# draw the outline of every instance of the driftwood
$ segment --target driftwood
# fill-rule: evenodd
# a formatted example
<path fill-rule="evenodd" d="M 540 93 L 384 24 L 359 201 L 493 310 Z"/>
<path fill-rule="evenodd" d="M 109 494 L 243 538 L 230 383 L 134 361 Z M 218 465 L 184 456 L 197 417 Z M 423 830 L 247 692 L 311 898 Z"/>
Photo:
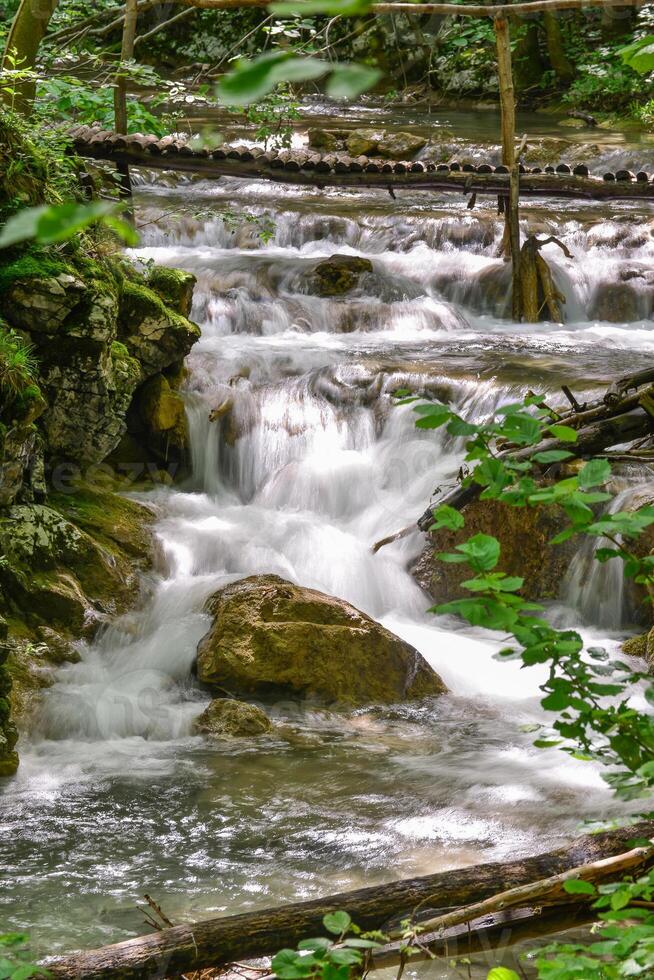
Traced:
<path fill-rule="evenodd" d="M 344 908 L 363 929 L 384 928 L 390 922 L 412 915 L 417 906 L 421 907 L 424 919 L 433 916 L 435 910 L 463 906 L 489 898 L 501 892 L 567 871 L 578 866 L 622 854 L 636 837 L 648 839 L 654 835 L 654 822 L 601 834 L 581 837 L 564 848 L 536 856 L 503 863 L 490 863 L 330 896 L 320 899 L 169 928 L 107 947 L 51 959 L 45 963 L 52 976 L 61 980 L 106 980 L 111 977 L 126 980 L 143 980 L 150 977 L 174 977 L 187 972 L 270 954 L 283 947 L 295 946 L 300 939 L 323 934 L 322 918 L 328 912 Z M 552 899 L 554 905 L 570 905 L 573 895 Z"/>

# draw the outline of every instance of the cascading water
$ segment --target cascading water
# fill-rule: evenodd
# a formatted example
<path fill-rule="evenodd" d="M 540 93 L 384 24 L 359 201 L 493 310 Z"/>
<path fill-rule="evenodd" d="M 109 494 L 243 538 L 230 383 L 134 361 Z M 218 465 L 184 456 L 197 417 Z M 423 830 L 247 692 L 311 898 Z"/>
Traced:
<path fill-rule="evenodd" d="M 235 234 L 217 218 L 186 219 L 181 229 L 150 226 L 140 257 L 191 270 L 198 276 L 194 314 L 203 334 L 188 360 L 187 408 L 194 471 L 187 485 L 143 495 L 158 511 L 159 568 L 146 584 L 142 605 L 81 650 L 81 662 L 64 667 L 47 693 L 1 820 L 12 841 L 13 884 L 0 899 L 8 928 L 35 926 L 35 940 L 50 949 L 118 940 L 142 930 L 134 905 L 145 890 L 155 895 L 172 918 L 190 918 L 259 905 L 544 847 L 572 829 L 581 815 L 606 816 L 614 807 L 595 769 L 555 753 L 539 753 L 522 727 L 541 721 L 537 672 L 495 662 L 496 636 L 426 612 L 429 601 L 407 570 L 423 544 L 417 532 L 372 555 L 372 542 L 416 520 L 436 487 L 454 482 L 462 445 L 445 434 L 416 431 L 410 406 L 394 407 L 391 393 L 401 387 L 449 400 L 479 418 L 530 387 L 575 382 L 580 393 L 630 365 L 634 346 L 654 354 L 651 322 L 608 323 L 589 319 L 594 290 L 651 259 L 652 237 L 616 239 L 615 222 L 567 211 L 558 223 L 534 203 L 530 217 L 558 234 L 585 264 L 574 264 L 548 245 L 558 281 L 569 299 L 567 326 L 516 327 L 489 312 L 505 301 L 502 264 L 494 254 L 500 229 L 491 210 L 459 220 L 459 207 L 414 195 L 393 206 L 384 195 L 299 190 L 226 180 L 217 185 L 186 184 L 178 191 L 142 186 L 139 204 L 151 214 L 172 200 L 219 211 L 226 202 L 276 214 L 275 238 L 264 246 L 250 224 Z M 190 732 L 207 699 L 191 675 L 195 649 L 209 622 L 202 605 L 222 584 L 256 573 L 273 573 L 348 600 L 418 647 L 452 690 L 434 703 L 335 715 L 287 702 L 266 706 L 278 723 L 274 737 L 210 745 Z M 306 276 L 316 261 L 336 252 L 369 256 L 374 268 L 347 301 L 310 295 Z M 617 608 L 606 620 L 584 599 L 585 635 L 596 644 L 621 625 Z M 602 608 L 614 585 L 592 579 L 591 595 L 601 588 Z M 585 573 L 580 563 L 569 571 L 578 592 Z M 639 276 L 645 316 L 648 282 Z"/>

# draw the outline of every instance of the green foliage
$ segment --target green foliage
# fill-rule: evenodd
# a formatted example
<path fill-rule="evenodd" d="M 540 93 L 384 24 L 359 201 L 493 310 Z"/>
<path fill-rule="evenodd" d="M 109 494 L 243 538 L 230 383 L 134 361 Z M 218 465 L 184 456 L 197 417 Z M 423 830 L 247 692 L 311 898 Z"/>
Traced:
<path fill-rule="evenodd" d="M 60 205 L 45 205 L 22 209 L 7 222 L 0 230 L 0 249 L 33 240 L 38 245 L 49 245 L 66 241 L 74 237 L 77 233 L 102 220 L 128 244 L 133 245 L 138 242 L 138 237 L 130 226 L 116 217 L 121 207 L 113 202 L 98 201 L 87 204 L 80 204 L 72 202 Z"/>
<path fill-rule="evenodd" d="M 0 934 L 0 980 L 27 980 L 31 977 L 38 976 L 46 978 L 50 976 L 47 970 L 31 962 L 27 948 L 28 936 L 18 933 Z"/>
<path fill-rule="evenodd" d="M 654 36 L 647 35 L 618 50 L 618 53 L 621 57 L 625 65 L 642 75 L 654 71 Z"/>
<path fill-rule="evenodd" d="M 272 961 L 272 969 L 279 980 L 304 980 L 304 978 L 316 978 L 316 980 L 349 980 L 352 969 L 361 967 L 366 952 L 381 946 L 379 933 L 372 934 L 362 933 L 360 929 L 353 924 L 348 913 L 344 911 L 335 911 L 324 915 L 323 922 L 325 929 L 333 938 L 321 937 L 306 939 L 299 942 L 296 950 L 284 949 L 277 953 Z"/>
<path fill-rule="evenodd" d="M 96 85 L 68 75 L 42 79 L 38 86 L 36 109 L 37 115 L 59 122 L 79 125 L 97 122 L 107 129 L 114 129 L 114 114 L 113 87 L 107 83 Z M 135 96 L 128 97 L 127 106 L 128 128 L 130 132 L 145 132 L 162 137 L 171 131 L 171 117 L 151 111 L 168 103 L 165 93 L 151 96 L 147 105 Z"/>
<path fill-rule="evenodd" d="M 32 345 L 27 343 L 14 331 L 9 329 L 0 322 L 0 392 L 2 396 L 2 402 L 6 405 L 12 403 L 34 385 L 37 368 L 37 364 Z"/>
<path fill-rule="evenodd" d="M 523 666 L 545 665 L 549 674 L 541 686 L 543 708 L 555 714 L 550 730 L 542 732 L 533 744 L 541 748 L 557 747 L 578 759 L 601 762 L 605 780 L 622 800 L 646 800 L 650 806 L 654 789 L 654 716 L 631 705 L 633 686 L 640 685 L 649 704 L 654 705 L 653 677 L 609 656 L 602 648 L 586 648 L 578 632 L 554 629 L 544 617 L 540 606 L 521 597 L 522 579 L 495 570 L 500 559 L 500 543 L 490 535 L 478 534 L 438 557 L 446 563 L 467 563 L 474 575 L 461 585 L 473 595 L 435 607 L 434 612 L 458 615 L 471 624 L 502 631 L 511 638 L 497 658 L 520 660 Z M 531 397 L 520 403 L 503 406 L 491 420 L 479 423 L 468 421 L 442 403 L 415 404 L 418 428 L 445 428 L 452 436 L 465 436 L 467 473 L 462 485 L 478 484 L 482 499 L 492 499 L 510 506 L 557 506 L 565 511 L 570 524 L 553 539 L 553 543 L 579 534 L 608 540 L 595 554 L 599 561 L 621 559 L 626 577 L 646 586 L 654 583 L 654 556 L 638 557 L 629 544 L 654 523 L 654 507 L 645 506 L 633 511 L 597 513 L 597 508 L 612 498 L 604 489 L 612 478 L 607 459 L 589 459 L 574 476 L 542 480 L 542 467 L 570 456 L 561 444 L 573 444 L 578 437 L 575 429 L 552 422 L 541 398 Z M 554 944 L 532 955 L 542 980 L 600 980 L 651 975 L 654 970 L 654 869 L 641 878 L 596 887 L 577 879 L 565 883 L 568 893 L 597 897 L 593 905 L 601 922 L 600 941 L 589 944 Z M 464 517 L 446 504 L 434 510 L 434 528 L 460 529 Z M 516 976 L 498 967 L 488 975 L 495 980 Z M 497 453 L 508 444 L 523 454 Z M 537 451 L 543 442 L 550 448 Z"/>
<path fill-rule="evenodd" d="M 271 93 L 281 83 L 297 83 L 320 79 L 329 74 L 326 89 L 327 96 L 337 98 L 354 98 L 370 88 L 377 82 L 381 74 L 379 70 L 362 65 L 333 64 L 315 58 L 295 56 L 292 52 L 278 50 L 261 55 L 253 61 L 243 60 L 239 61 L 233 71 L 222 79 L 217 88 L 218 97 L 226 104 L 232 106 L 244 106 L 259 102 Z"/>

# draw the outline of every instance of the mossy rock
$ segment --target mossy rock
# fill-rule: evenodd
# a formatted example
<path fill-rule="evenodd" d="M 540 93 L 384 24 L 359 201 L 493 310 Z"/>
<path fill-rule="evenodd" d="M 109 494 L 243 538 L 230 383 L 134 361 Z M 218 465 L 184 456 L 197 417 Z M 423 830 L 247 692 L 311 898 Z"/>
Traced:
<path fill-rule="evenodd" d="M 150 564 L 153 553 L 153 537 L 152 530 L 156 517 L 155 512 L 136 501 L 107 489 L 78 482 L 70 493 L 54 492 L 49 496 L 49 504 L 71 523 L 84 531 L 109 552 L 116 556 L 125 555 L 143 567 Z"/>
<path fill-rule="evenodd" d="M 185 317 L 166 306 L 160 296 L 150 288 L 139 283 L 125 282 L 122 291 L 119 314 L 120 341 L 125 344 L 130 354 L 141 363 L 145 377 L 159 372 L 185 357 L 200 336 L 200 328 Z"/>
<path fill-rule="evenodd" d="M 311 291 L 319 296 L 325 297 L 342 296 L 349 292 L 359 285 L 362 276 L 373 271 L 372 262 L 368 259 L 355 256 L 336 254 L 316 264 L 309 280 Z"/>
<path fill-rule="evenodd" d="M 398 160 L 410 160 L 422 149 L 426 146 L 427 140 L 423 137 L 407 132 L 397 132 L 390 134 L 384 134 L 378 143 L 378 151 L 381 156 L 389 159 Z"/>
<path fill-rule="evenodd" d="M 184 445 L 187 440 L 186 414 L 183 400 L 177 392 L 173 391 L 166 377 L 161 374 L 155 376 L 145 383 L 139 393 L 139 411 L 143 422 L 147 429 L 153 433 L 174 432 L 177 437 L 181 436 L 181 441 Z"/>
<path fill-rule="evenodd" d="M 244 579 L 217 592 L 208 603 L 207 609 L 214 618 L 213 625 L 198 647 L 198 677 L 202 683 L 238 694 L 265 696 L 275 693 L 314 697 L 346 704 L 389 703 L 442 694 L 446 689 L 442 681 L 417 651 L 372 619 L 342 600 L 294 584 L 274 575 L 261 575 Z"/>
<path fill-rule="evenodd" d="M 332 152 L 343 149 L 349 134 L 347 130 L 327 130 L 320 127 L 309 127 L 307 133 L 309 146 L 322 152 Z"/>
<path fill-rule="evenodd" d="M 151 271 L 148 277 L 148 286 L 153 290 L 176 312 L 185 317 L 189 316 L 191 310 L 194 290 L 197 278 L 191 273 L 178 269 L 161 266 L 155 266 Z"/>
<path fill-rule="evenodd" d="M 218 738 L 254 737 L 271 732 L 273 726 L 265 712 L 258 706 L 234 699 L 221 698 L 213 700 L 195 721 L 193 727 L 194 733 L 207 735 Z"/>

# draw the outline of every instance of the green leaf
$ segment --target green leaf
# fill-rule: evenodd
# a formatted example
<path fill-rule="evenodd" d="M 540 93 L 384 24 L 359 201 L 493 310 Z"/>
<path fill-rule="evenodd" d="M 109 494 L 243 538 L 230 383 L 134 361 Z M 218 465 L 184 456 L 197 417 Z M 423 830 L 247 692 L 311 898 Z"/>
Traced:
<path fill-rule="evenodd" d="M 611 473 L 611 468 L 609 462 L 605 459 L 591 459 L 583 466 L 578 475 L 579 486 L 583 488 L 588 488 L 605 484 L 610 479 Z"/>
<path fill-rule="evenodd" d="M 326 86 L 326 93 L 329 98 L 336 99 L 354 99 L 374 86 L 380 80 L 382 72 L 378 69 L 361 64 L 339 64 L 333 69 Z"/>
<path fill-rule="evenodd" d="M 574 879 L 564 882 L 564 890 L 570 894 L 583 894 L 595 896 L 598 893 L 595 887 L 592 883 L 577 879 Z"/>
<path fill-rule="evenodd" d="M 301 956 L 297 951 L 289 949 L 283 949 L 273 957 L 271 965 L 274 974 L 282 980 L 301 980 L 311 974 L 311 964 L 309 961 L 313 958 Z"/>
<path fill-rule="evenodd" d="M 223 78 L 217 87 L 218 98 L 227 105 L 242 106 L 259 101 L 275 89 L 280 82 L 312 80 L 324 76 L 330 69 L 330 64 L 317 59 L 297 57 L 290 53 L 278 51 L 262 55 L 253 61 L 240 60 L 233 71 Z"/>
<path fill-rule="evenodd" d="M 534 461 L 545 464 L 563 461 L 574 456 L 571 452 L 563 450 L 547 450 L 535 454 L 531 457 Z"/>
<path fill-rule="evenodd" d="M 463 527 L 465 522 L 463 515 L 458 510 L 447 505 L 442 505 L 433 511 L 434 523 L 429 530 L 437 530 L 441 528 L 446 528 L 450 530 L 457 530 Z"/>
<path fill-rule="evenodd" d="M 500 545 L 498 540 L 492 536 L 480 533 L 474 536 L 467 541 L 457 546 L 457 550 L 466 556 L 469 563 L 476 571 L 488 571 L 495 567 L 500 557 Z"/>
<path fill-rule="evenodd" d="M 577 442 L 578 434 L 576 430 L 568 426 L 557 424 L 553 424 L 548 427 L 549 431 L 553 437 L 562 441 L 572 443 Z"/>
<path fill-rule="evenodd" d="M 298 950 L 302 950 L 317 951 L 329 949 L 332 944 L 331 940 L 325 937 L 317 937 L 303 940 L 298 943 Z"/>
<path fill-rule="evenodd" d="M 636 41 L 631 44 L 617 50 L 617 53 L 621 56 L 623 63 L 635 71 L 640 74 L 647 74 L 654 69 L 654 36 L 648 35 Z"/>
<path fill-rule="evenodd" d="M 349 929 L 351 922 L 351 917 L 346 911 L 340 910 L 335 912 L 327 913 L 323 918 L 323 923 L 326 929 L 331 933 L 336 935 L 340 935 L 344 933 Z"/>
<path fill-rule="evenodd" d="M 487 974 L 487 980 L 520 980 L 518 974 L 514 971 L 508 968 L 502 967 L 495 967 Z"/>
<path fill-rule="evenodd" d="M 118 210 L 115 202 L 98 201 L 87 204 L 79 204 L 72 202 L 55 206 L 45 205 L 21 210 L 6 223 L 0 232 L 0 248 L 5 248 L 25 241 L 34 240 L 39 244 L 46 245 L 62 242 L 71 238 L 77 233 L 102 218 Z"/>
<path fill-rule="evenodd" d="M 611 895 L 611 908 L 616 911 L 626 907 L 631 900 L 631 892 L 625 889 L 620 889 Z"/>

